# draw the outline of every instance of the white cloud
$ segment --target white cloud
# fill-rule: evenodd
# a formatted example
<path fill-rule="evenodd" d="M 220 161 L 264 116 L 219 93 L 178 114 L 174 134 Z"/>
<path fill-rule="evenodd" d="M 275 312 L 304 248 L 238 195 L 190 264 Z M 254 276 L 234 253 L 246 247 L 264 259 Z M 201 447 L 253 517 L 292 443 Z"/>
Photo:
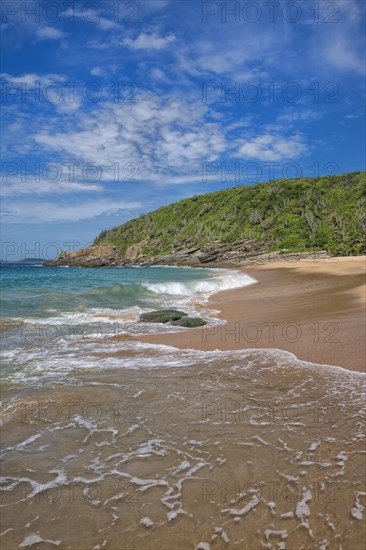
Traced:
<path fill-rule="evenodd" d="M 247 140 L 239 147 L 239 154 L 243 156 L 246 159 L 254 159 L 262 161 L 276 161 L 292 159 L 296 158 L 307 153 L 307 147 L 301 136 L 295 134 L 284 138 L 282 135 L 267 133 Z"/>
<path fill-rule="evenodd" d="M 150 74 L 153 79 L 156 80 L 167 83 L 170 80 L 166 77 L 165 73 L 159 68 L 155 67 L 151 69 Z"/>
<path fill-rule="evenodd" d="M 89 40 L 87 43 L 87 47 L 90 48 L 98 50 L 103 51 L 107 50 L 111 48 L 111 44 L 105 41 L 99 40 L 101 41 L 95 40 Z"/>
<path fill-rule="evenodd" d="M 80 115 L 74 125 L 62 131 L 51 131 L 47 124 L 33 136 L 37 148 L 41 147 L 49 152 L 56 152 L 61 155 L 77 159 L 83 162 L 94 162 L 107 166 L 119 163 L 121 180 L 129 175 L 128 163 L 133 163 L 136 168 L 136 177 L 141 181 L 153 181 L 160 177 L 178 176 L 184 174 L 188 177 L 201 174 L 201 163 L 217 159 L 228 147 L 225 132 L 218 122 L 206 121 L 207 107 L 200 102 L 190 102 L 174 97 L 159 97 L 149 93 L 140 94 L 136 103 L 106 103 L 96 108 L 90 116 Z"/>
<path fill-rule="evenodd" d="M 98 105 L 88 114 L 81 112 L 74 113 L 72 121 L 50 127 L 46 119 L 39 124 L 37 129 L 27 140 L 36 150 L 50 158 L 59 158 L 72 160 L 81 164 L 95 163 L 104 168 L 98 183 L 101 187 L 109 182 L 129 183 L 134 180 L 156 186 L 200 181 L 203 163 L 218 161 L 225 158 L 236 158 L 255 159 L 260 161 L 285 160 L 297 158 L 308 153 L 308 146 L 303 136 L 289 128 L 290 121 L 259 127 L 249 118 L 237 121 L 215 116 L 213 109 L 199 101 L 194 101 L 177 96 L 158 96 L 146 92 L 139 95 L 136 103 L 120 103 L 106 102 Z M 74 192 L 66 183 L 60 186 L 59 192 Z M 77 184 L 89 184 L 76 177 Z M 39 186 L 34 192 L 42 192 Z"/>
<path fill-rule="evenodd" d="M 16 90 L 19 98 L 23 97 L 25 103 L 32 100 L 34 104 L 47 103 L 52 104 L 59 113 L 64 114 L 72 113 L 78 109 L 82 102 L 82 87 L 80 82 L 73 82 L 73 86 L 66 86 L 66 76 L 58 74 L 49 74 L 41 75 L 33 73 L 25 74 L 21 76 L 13 76 L 3 72 L 0 77 L 10 84 L 20 87 Z M 9 90 L 9 97 L 11 97 L 11 90 Z"/>
<path fill-rule="evenodd" d="M 115 200 L 107 200 L 87 201 L 75 204 L 64 204 L 48 202 L 41 202 L 29 204 L 28 202 L 18 202 L 10 203 L 3 211 L 3 216 L 4 222 L 29 223 L 56 222 L 66 221 L 71 222 L 75 222 L 94 218 L 101 215 L 119 215 L 123 213 L 133 211 L 141 208 L 141 202 L 123 202 L 119 203 Z"/>
<path fill-rule="evenodd" d="M 364 2 L 357 2 L 353 0 L 338 0 L 332 7 L 332 11 L 335 22 L 324 25 L 326 32 L 314 32 L 311 42 L 312 46 L 310 54 L 315 65 L 320 68 L 324 73 L 337 71 L 337 73 L 354 73 L 363 76 L 365 75 L 365 47 L 364 34 L 365 6 Z M 328 6 L 328 13 L 330 9 Z"/>
<path fill-rule="evenodd" d="M 343 35 L 336 35 L 328 38 L 330 39 L 323 38 L 322 43 L 322 47 L 319 52 L 326 64 L 331 66 L 340 71 L 347 72 L 355 72 L 361 75 L 365 75 L 365 56 L 362 47 L 358 48 L 351 36 Z"/>
<path fill-rule="evenodd" d="M 315 120 L 319 120 L 323 115 L 323 113 L 318 111 L 308 110 L 304 110 L 302 111 L 298 109 L 292 109 L 291 111 L 280 115 L 277 118 L 277 122 L 287 124 L 293 124 L 298 121 L 305 122 L 310 122 Z"/>
<path fill-rule="evenodd" d="M 96 3 L 90 2 L 90 13 L 82 8 L 82 6 L 78 6 L 76 5 L 71 8 L 67 8 L 62 14 L 67 20 L 74 21 L 74 19 L 78 19 L 88 24 L 92 23 L 102 30 L 121 29 L 120 25 L 110 19 L 107 18 L 100 15 L 101 12 L 96 11 L 92 15 L 92 7 L 96 8 Z M 104 11 L 108 11 L 107 9 Z"/>
<path fill-rule="evenodd" d="M 98 66 L 94 66 L 90 71 L 91 75 L 96 76 L 102 78 L 106 78 L 118 75 L 118 66 L 115 62 L 110 64 L 102 66 L 104 67 Z"/>
<path fill-rule="evenodd" d="M 41 27 L 37 27 L 36 30 L 36 36 L 41 40 L 51 39 L 52 40 L 58 40 L 67 36 L 66 33 L 63 32 L 53 27 L 45 26 Z"/>
<path fill-rule="evenodd" d="M 169 44 L 176 40 L 175 34 L 169 34 L 164 37 L 160 37 L 158 33 L 154 32 L 149 34 L 143 32 L 134 40 L 129 38 L 125 38 L 122 42 L 122 44 L 134 50 L 146 49 L 151 50 L 160 50 L 164 48 Z"/>
<path fill-rule="evenodd" d="M 286 35 L 281 35 L 281 41 L 278 41 L 278 29 L 271 25 L 265 26 L 260 22 L 255 25 L 249 26 L 244 24 L 236 26 L 219 24 L 221 17 L 217 17 L 216 24 L 208 25 L 202 25 L 201 32 L 190 41 L 184 41 L 182 46 L 176 50 L 177 61 L 176 66 L 177 71 L 186 73 L 194 77 L 206 77 L 210 75 L 215 75 L 227 78 L 232 82 L 238 79 L 242 82 L 258 81 L 268 77 L 273 61 L 278 64 L 279 58 L 277 54 L 280 49 L 286 47 L 291 39 Z"/>
<path fill-rule="evenodd" d="M 46 165 L 41 169 L 41 175 L 43 171 L 45 175 L 38 178 L 29 173 L 24 176 L 22 182 L 21 168 L 18 164 L 18 173 L 14 175 L 6 175 L 4 171 L 2 175 L 1 196 L 5 197 L 9 196 L 55 194 L 59 195 L 63 194 L 81 192 L 94 192 L 99 193 L 104 190 L 101 184 L 96 183 L 94 184 L 73 177 L 69 177 L 67 168 L 60 165 L 60 178 L 55 177 L 55 172 L 49 171 L 49 178 L 47 175 L 47 170 Z M 25 163 L 25 167 L 28 171 L 35 170 L 34 164 L 27 166 Z M 10 162 L 5 169 L 13 170 Z M 53 181 L 52 177 L 58 180 L 59 181 Z"/>
<path fill-rule="evenodd" d="M 309 7 L 309 2 L 297 0 L 303 15 L 298 23 L 292 24 L 286 21 L 280 6 L 275 7 L 275 23 L 269 23 L 268 6 L 261 11 L 262 15 L 256 24 L 249 24 L 242 18 L 234 24 L 233 16 L 229 16 L 227 24 L 223 24 L 219 8 L 215 15 L 209 18 L 207 24 L 203 24 L 195 36 L 192 32 L 192 41 L 181 40 L 175 49 L 176 57 L 175 67 L 177 76 L 183 73 L 195 78 L 206 78 L 212 75 L 233 82 L 269 82 L 285 80 L 304 82 L 314 78 L 335 79 L 341 71 L 362 75 L 365 68 L 363 28 L 364 14 L 364 2 L 351 0 L 339 0 L 328 5 L 319 3 L 319 14 Z M 333 22 L 327 21 L 333 17 Z"/>
<path fill-rule="evenodd" d="M 120 29 L 120 27 L 118 24 L 111 20 L 106 18 L 101 17 L 96 20 L 96 25 L 102 30 Z"/>
<path fill-rule="evenodd" d="M 107 75 L 106 74 L 105 70 L 100 67 L 93 67 L 90 72 L 93 76 L 103 77 Z"/>
<path fill-rule="evenodd" d="M 167 6 L 171 3 L 171 0 L 153 0 L 155 1 L 147 0 L 138 0 L 137 3 L 142 9 L 142 13 L 148 13 L 160 10 Z"/>
<path fill-rule="evenodd" d="M 15 76 L 5 73 L 1 73 L 0 77 L 12 84 L 23 84 L 30 87 L 36 84 L 44 85 L 48 85 L 61 82 L 67 78 L 63 75 L 59 74 L 47 74 L 41 75 L 33 73 L 28 73 L 21 76 Z"/>

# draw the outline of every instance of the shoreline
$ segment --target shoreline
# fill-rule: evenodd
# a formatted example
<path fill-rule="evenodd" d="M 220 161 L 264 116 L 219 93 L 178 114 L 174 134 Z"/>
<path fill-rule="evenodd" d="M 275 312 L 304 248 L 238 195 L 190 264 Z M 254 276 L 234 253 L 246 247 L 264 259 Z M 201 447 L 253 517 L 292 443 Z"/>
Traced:
<path fill-rule="evenodd" d="M 223 321 L 222 325 L 204 327 L 177 333 L 163 333 L 140 336 L 131 339 L 154 344 L 162 344 L 182 349 L 194 349 L 204 351 L 220 350 L 224 351 L 246 349 L 276 349 L 290 352 L 302 361 L 338 367 L 351 371 L 365 372 L 365 278 L 366 256 L 334 258 L 324 261 L 302 259 L 294 263 L 276 262 L 253 266 L 239 266 L 235 271 L 239 270 L 255 278 L 257 282 L 247 286 L 219 292 L 209 297 L 208 306 L 220 312 L 217 317 Z"/>

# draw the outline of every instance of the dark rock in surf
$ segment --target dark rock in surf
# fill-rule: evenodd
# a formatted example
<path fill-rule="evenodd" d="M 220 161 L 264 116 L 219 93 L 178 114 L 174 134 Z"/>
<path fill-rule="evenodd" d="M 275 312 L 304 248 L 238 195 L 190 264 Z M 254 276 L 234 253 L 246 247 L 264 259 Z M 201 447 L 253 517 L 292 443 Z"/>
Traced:
<path fill-rule="evenodd" d="M 186 313 L 178 310 L 170 309 L 166 309 L 162 310 L 159 310 L 146 313 L 140 315 L 140 322 L 167 323 L 175 321 L 179 321 L 183 317 L 187 316 Z"/>
<path fill-rule="evenodd" d="M 206 325 L 207 323 L 205 320 L 199 317 L 183 317 L 178 321 L 171 323 L 174 325 L 189 328 L 194 328 Z"/>

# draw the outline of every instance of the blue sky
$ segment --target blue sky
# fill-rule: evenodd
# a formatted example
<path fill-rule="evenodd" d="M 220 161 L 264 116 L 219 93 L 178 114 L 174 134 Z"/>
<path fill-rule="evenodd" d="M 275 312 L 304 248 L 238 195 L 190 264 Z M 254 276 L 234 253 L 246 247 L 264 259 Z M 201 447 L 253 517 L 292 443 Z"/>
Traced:
<path fill-rule="evenodd" d="M 54 257 L 60 249 L 75 249 L 90 244 L 99 232 L 158 207 L 195 194 L 282 177 L 325 175 L 365 169 L 364 116 L 365 93 L 364 24 L 366 3 L 356 0 L 342 0 L 333 2 L 295 1 L 217 2 L 157 0 L 75 2 L 66 0 L 19 1 L 2 0 L 1 24 L 3 39 L 1 75 L 2 109 L 2 258 L 8 260 L 31 256 Z"/>

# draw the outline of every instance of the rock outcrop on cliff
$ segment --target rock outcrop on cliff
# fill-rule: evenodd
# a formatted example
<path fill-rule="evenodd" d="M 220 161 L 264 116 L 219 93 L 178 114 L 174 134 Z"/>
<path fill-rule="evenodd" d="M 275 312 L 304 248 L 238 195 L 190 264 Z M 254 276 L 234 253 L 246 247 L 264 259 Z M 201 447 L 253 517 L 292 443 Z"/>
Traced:
<path fill-rule="evenodd" d="M 75 251 L 62 251 L 57 259 L 48 261 L 43 264 L 46 266 L 64 266 L 87 267 L 91 267 L 114 266 L 119 265 L 119 247 L 112 245 L 98 245 Z"/>
<path fill-rule="evenodd" d="M 231 266 L 265 263 L 278 260 L 296 261 L 300 258 L 313 257 L 317 259 L 330 257 L 326 251 L 316 252 L 286 253 L 285 251 L 265 252 L 268 246 L 263 243 L 255 243 L 248 241 L 235 243 L 229 247 L 210 242 L 204 249 L 198 248 L 179 251 L 170 255 L 153 258 L 142 255 L 133 258 L 121 256 L 118 246 L 96 245 L 74 252 L 62 251 L 58 259 L 45 262 L 45 266 L 103 267 L 110 266 L 117 266 L 140 265 L 144 266 L 155 265 L 170 265 L 200 267 L 211 267 L 223 265 Z"/>

